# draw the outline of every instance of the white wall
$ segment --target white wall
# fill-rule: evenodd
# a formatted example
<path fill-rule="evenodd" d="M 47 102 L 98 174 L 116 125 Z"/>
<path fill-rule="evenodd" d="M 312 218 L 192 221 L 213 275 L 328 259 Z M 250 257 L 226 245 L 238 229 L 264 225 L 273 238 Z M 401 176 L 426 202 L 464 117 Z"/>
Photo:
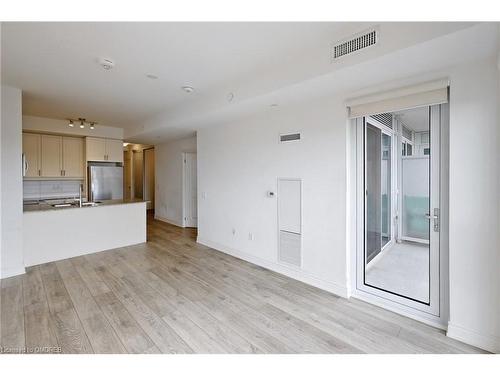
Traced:
<path fill-rule="evenodd" d="M 267 108 L 262 113 L 240 121 L 198 131 L 198 206 L 198 241 L 319 286 L 343 296 L 347 296 L 346 253 L 346 168 L 346 111 L 341 97 L 308 102 L 292 107 Z M 277 200 L 266 196 L 267 191 L 277 191 L 277 177 L 302 178 L 303 219 L 302 226 L 303 248 L 303 270 L 288 268 L 277 263 Z M 279 133 L 302 131 L 303 141 L 279 144 Z M 249 233 L 253 234 L 254 239 L 249 241 Z"/>
<path fill-rule="evenodd" d="M 450 247 L 450 316 L 449 335 L 500 353 L 500 245 L 498 233 L 500 226 L 500 213 L 498 208 L 500 200 L 500 179 L 499 166 L 500 133 L 498 111 L 499 96 L 498 73 L 495 59 L 454 69 L 451 75 L 450 104 Z"/>
<path fill-rule="evenodd" d="M 183 226 L 182 209 L 182 173 L 183 165 L 182 152 L 196 152 L 197 148 L 196 140 L 196 136 L 157 145 L 155 145 L 155 179 L 156 183 L 155 202 L 155 217 L 179 226 Z"/>
<path fill-rule="evenodd" d="M 22 126 L 23 130 L 46 132 L 52 132 L 60 134 L 101 137 L 117 139 L 123 139 L 124 132 L 122 128 L 106 126 L 98 123 L 93 131 L 87 126 L 83 129 L 79 129 L 79 124 L 75 122 L 75 126 L 72 128 L 68 126 L 68 121 L 63 119 L 55 119 L 42 117 L 30 116 L 24 115 L 26 116 L 22 116 Z"/>
<path fill-rule="evenodd" d="M 21 158 L 22 152 L 22 95 L 21 90 L 6 86 L 2 86 L 1 109 L 1 202 L 1 223 L 2 227 L 1 236 L 1 262 L 0 277 L 4 278 L 24 273 L 22 246 L 22 222 L 23 216 L 22 199 L 22 162 Z"/>
<path fill-rule="evenodd" d="M 289 106 L 267 109 L 252 117 L 198 131 L 198 150 L 199 242 L 342 295 L 348 295 L 349 277 L 346 248 L 354 250 L 346 237 L 346 174 L 347 122 L 344 100 L 349 94 Z M 500 351 L 500 281 L 499 260 L 500 196 L 498 102 L 498 72 L 493 58 L 422 75 L 422 82 L 437 77 L 449 76 L 451 82 L 450 97 L 450 310 L 449 335 L 456 338 L 492 351 Z M 289 268 L 277 263 L 277 200 L 265 196 L 268 190 L 276 191 L 277 177 L 297 177 L 303 179 L 303 271 Z M 304 140 L 298 143 L 278 144 L 278 133 L 302 130 Z M 254 240 L 249 240 L 249 232 L 254 233 Z"/>

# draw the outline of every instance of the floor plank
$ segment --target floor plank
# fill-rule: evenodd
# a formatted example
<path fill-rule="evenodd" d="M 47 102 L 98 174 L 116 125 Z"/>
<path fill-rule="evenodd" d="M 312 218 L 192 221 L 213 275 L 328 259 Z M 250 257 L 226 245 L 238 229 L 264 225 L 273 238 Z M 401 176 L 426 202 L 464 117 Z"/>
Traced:
<path fill-rule="evenodd" d="M 42 353 L 48 353 L 50 354 L 59 352 L 59 347 L 55 333 L 55 328 L 51 317 L 39 268 L 35 266 L 27 269 L 26 274 L 23 279 L 23 290 L 25 330 L 26 340 L 26 347 L 29 352 Z"/>
<path fill-rule="evenodd" d="M 123 305 L 112 292 L 109 292 L 95 297 L 98 304 L 117 333 L 121 341 L 125 347 L 128 353 L 160 353 L 160 351 L 149 337 L 133 318 Z"/>
<path fill-rule="evenodd" d="M 86 333 L 78 316 L 74 308 L 61 276 L 58 271 L 55 263 L 47 263 L 39 267 L 41 273 L 42 283 L 46 293 L 48 305 L 54 327 L 56 337 L 63 353 L 94 353 Z"/>
<path fill-rule="evenodd" d="M 6 350 L 11 350 L 12 353 L 22 353 L 25 347 L 24 317 L 23 308 L 23 298 L 22 277 L 12 277 L 1 281 L 1 302 L 0 306 L 1 310 L 0 316 L 1 320 L 1 346 Z"/>
<path fill-rule="evenodd" d="M 147 243 L 30 267 L 26 274 L 1 281 L 0 340 L 3 347 L 36 348 L 50 348 L 65 353 L 342 353 L 479 353 L 483 351 L 449 338 L 440 330 L 360 301 L 343 299 L 324 291 L 196 243 L 196 230 L 180 228 L 154 220 L 150 216 L 147 229 Z"/>
<path fill-rule="evenodd" d="M 64 260 L 55 263 L 62 277 L 66 289 L 72 301 L 72 303 L 85 331 L 94 351 L 98 353 L 126 353 L 125 349 L 118 337 L 92 296 L 85 283 L 73 265 L 70 260 Z"/>

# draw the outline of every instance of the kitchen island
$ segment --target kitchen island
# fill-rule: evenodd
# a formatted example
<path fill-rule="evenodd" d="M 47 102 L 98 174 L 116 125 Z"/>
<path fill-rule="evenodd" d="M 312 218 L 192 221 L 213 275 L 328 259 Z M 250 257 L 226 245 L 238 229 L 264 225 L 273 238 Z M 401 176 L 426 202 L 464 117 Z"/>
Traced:
<path fill-rule="evenodd" d="M 23 249 L 25 266 L 31 266 L 120 247 L 128 246 L 146 242 L 146 201 L 140 200 L 113 200 L 100 202 L 98 204 L 81 207 L 75 205 L 64 207 L 59 207 L 43 202 L 24 206 L 23 225 Z"/>

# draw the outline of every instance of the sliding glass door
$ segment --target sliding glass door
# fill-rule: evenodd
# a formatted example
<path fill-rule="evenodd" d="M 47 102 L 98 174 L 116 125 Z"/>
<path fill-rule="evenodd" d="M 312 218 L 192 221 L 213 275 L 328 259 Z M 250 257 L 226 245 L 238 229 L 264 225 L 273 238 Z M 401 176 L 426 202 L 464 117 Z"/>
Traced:
<path fill-rule="evenodd" d="M 440 105 L 384 114 L 384 117 L 376 116 L 365 116 L 360 123 L 362 129 L 358 131 L 361 149 L 362 163 L 357 165 L 361 169 L 360 193 L 359 197 L 362 201 L 363 228 L 362 248 L 358 252 L 358 289 L 439 316 L 439 296 L 440 284 L 439 277 L 440 257 L 439 253 L 440 209 L 439 203 L 440 175 L 439 163 L 440 149 Z M 381 123 L 378 118 L 392 119 Z"/>

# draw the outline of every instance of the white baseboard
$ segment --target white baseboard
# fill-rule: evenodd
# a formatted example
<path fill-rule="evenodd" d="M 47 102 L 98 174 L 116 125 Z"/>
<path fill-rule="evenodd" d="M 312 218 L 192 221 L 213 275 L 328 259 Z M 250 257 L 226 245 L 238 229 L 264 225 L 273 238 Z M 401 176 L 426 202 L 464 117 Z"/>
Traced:
<path fill-rule="evenodd" d="M 159 216 L 155 215 L 154 218 L 156 220 L 162 221 L 167 223 L 170 224 L 180 227 L 184 227 L 185 226 L 181 222 L 174 220 L 169 219 Z"/>
<path fill-rule="evenodd" d="M 313 286 L 324 290 L 344 298 L 348 298 L 348 288 L 340 284 L 318 278 L 315 276 L 301 269 L 293 268 L 279 263 L 266 260 L 228 247 L 211 241 L 209 240 L 198 237 L 196 242 L 222 252 L 265 268 Z"/>
<path fill-rule="evenodd" d="M 492 335 L 479 333 L 451 322 L 449 322 L 448 325 L 447 336 L 451 338 L 455 339 L 474 346 L 488 351 L 494 353 L 500 353 L 500 337 Z"/>
<path fill-rule="evenodd" d="M 16 268 L 12 268 L 2 269 L 0 272 L 0 279 L 5 279 L 11 277 L 20 275 L 25 274 L 25 268 L 23 267 L 18 267 Z"/>

